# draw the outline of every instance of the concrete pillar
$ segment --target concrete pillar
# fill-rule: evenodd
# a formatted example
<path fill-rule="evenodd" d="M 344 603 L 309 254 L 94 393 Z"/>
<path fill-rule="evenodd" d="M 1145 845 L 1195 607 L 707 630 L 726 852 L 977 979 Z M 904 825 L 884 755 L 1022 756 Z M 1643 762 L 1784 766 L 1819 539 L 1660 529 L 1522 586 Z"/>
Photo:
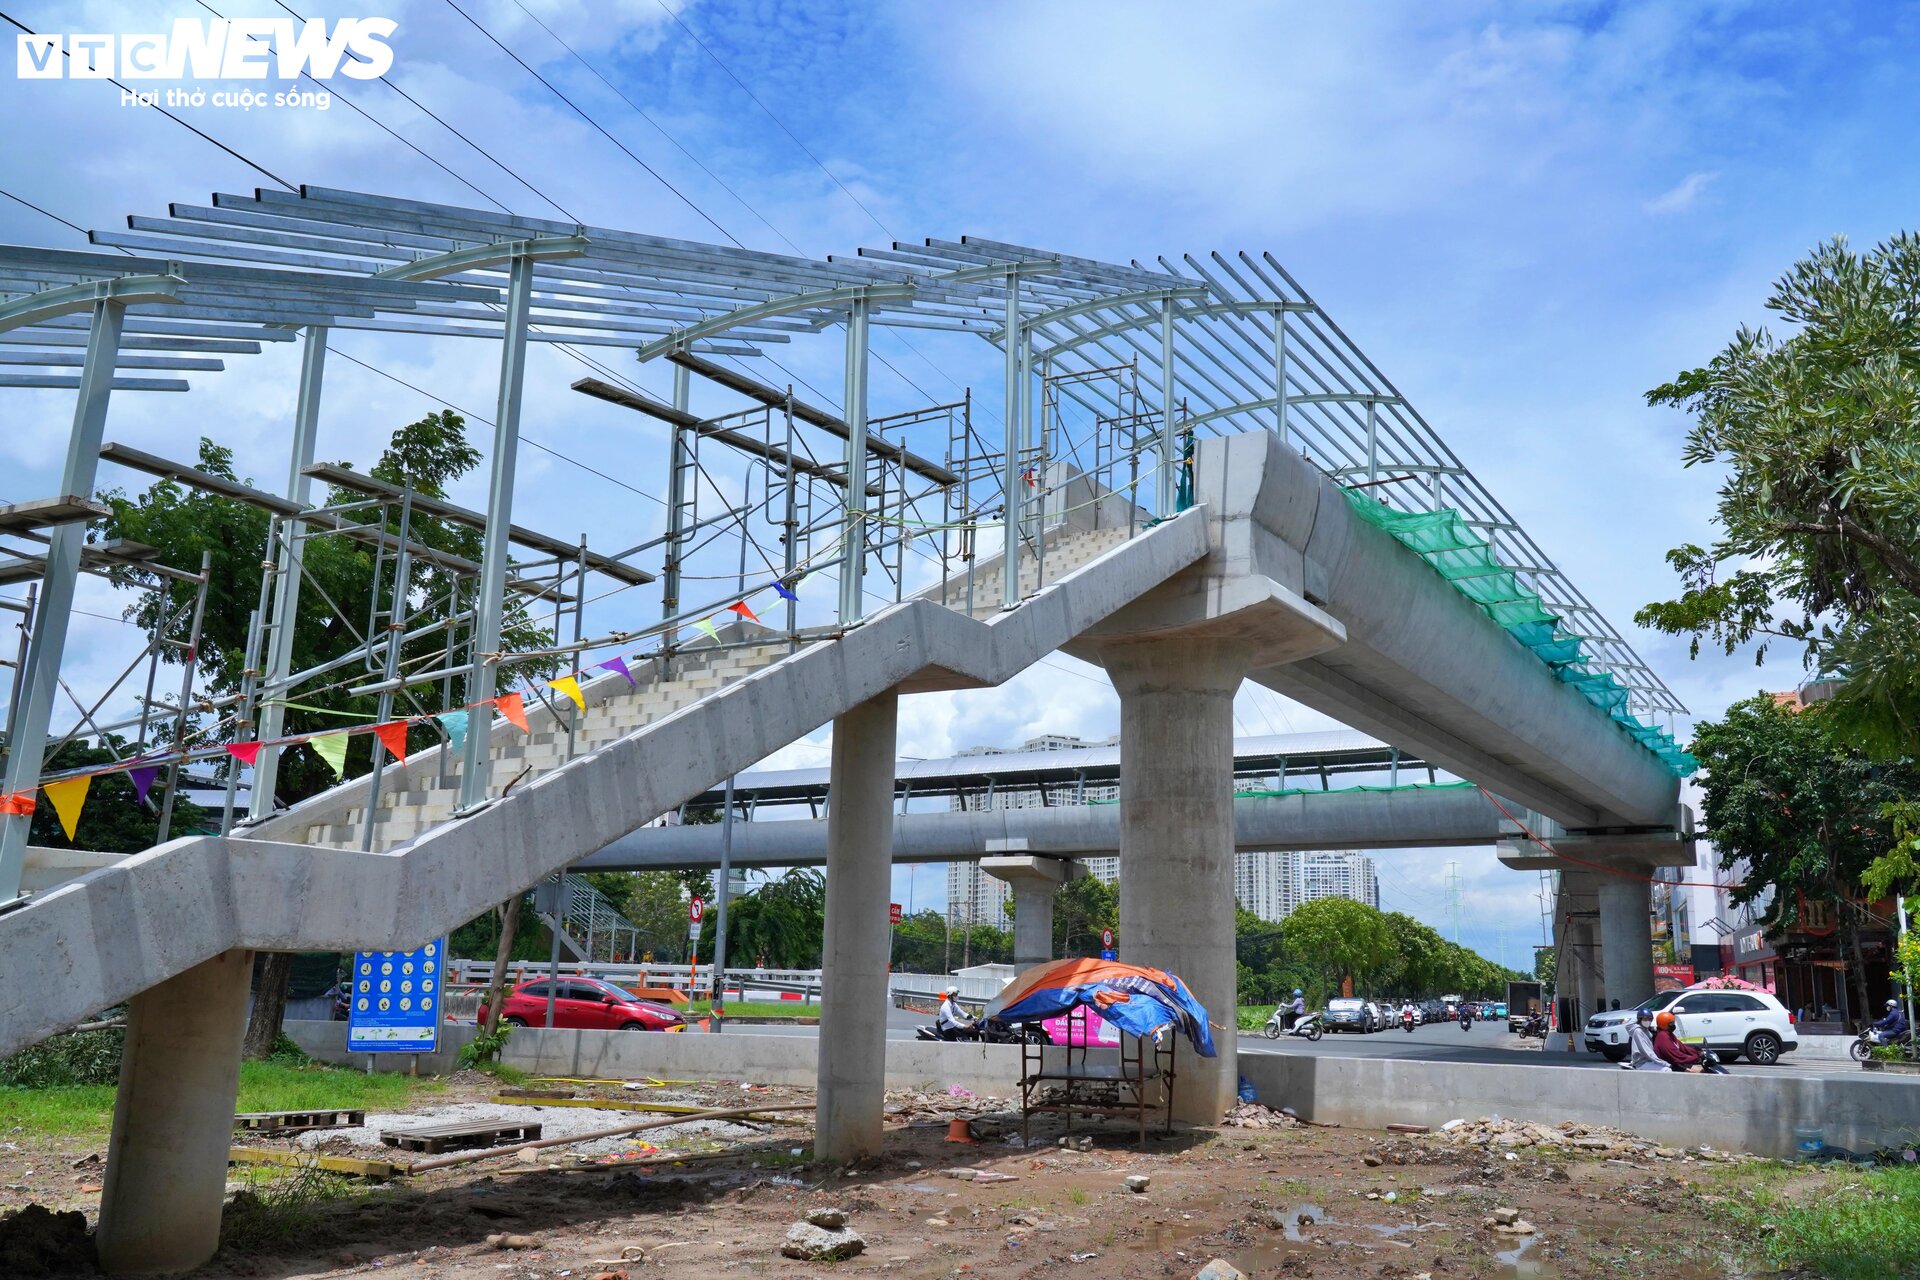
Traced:
<path fill-rule="evenodd" d="M 1567 993 L 1574 999 L 1578 1018 L 1575 1030 L 1576 1045 L 1579 1041 L 1579 1030 L 1596 1009 L 1596 1002 L 1604 992 L 1597 973 L 1598 954 L 1593 923 L 1590 918 L 1577 918 L 1567 923 L 1567 942 L 1565 964 L 1570 982 Z"/>
<path fill-rule="evenodd" d="M 1120 955 L 1123 961 L 1167 969 L 1182 978 L 1209 1013 L 1218 1057 L 1205 1060 L 1183 1043 L 1178 1054 L 1174 1112 L 1176 1118 L 1199 1124 L 1216 1123 L 1235 1102 L 1237 1082 L 1236 1028 L 1237 982 L 1234 929 L 1233 698 L 1248 666 L 1249 652 L 1242 642 L 1185 636 L 1174 639 L 1117 642 L 1104 647 L 1099 656 L 1121 699 Z"/>
<path fill-rule="evenodd" d="M 1618 998 L 1621 1008 L 1631 1008 L 1654 994 L 1651 943 L 1651 882 L 1638 876 L 1645 873 L 1639 868 L 1630 868 L 1634 875 L 1603 875 L 1596 877 L 1599 909 L 1599 930 L 1608 1002 Z"/>
<path fill-rule="evenodd" d="M 107 1159 L 96 1239 L 100 1268 L 109 1276 L 159 1276 L 188 1271 L 210 1260 L 218 1246 L 251 969 L 251 952 L 230 950 L 137 995 L 130 1003 L 124 1054 Z"/>
<path fill-rule="evenodd" d="M 816 1158 L 845 1163 L 878 1153 L 881 1148 L 888 997 L 887 979 L 891 854 L 898 694 L 888 690 L 834 720 L 830 777 L 820 1034 L 817 1073 Z"/>
<path fill-rule="evenodd" d="M 1086 867 L 1069 859 L 1019 854 L 984 856 L 980 865 L 984 873 L 1012 884 L 1014 900 L 1014 964 L 1017 970 L 1053 960 L 1054 897 L 1061 884 L 1086 874 Z"/>

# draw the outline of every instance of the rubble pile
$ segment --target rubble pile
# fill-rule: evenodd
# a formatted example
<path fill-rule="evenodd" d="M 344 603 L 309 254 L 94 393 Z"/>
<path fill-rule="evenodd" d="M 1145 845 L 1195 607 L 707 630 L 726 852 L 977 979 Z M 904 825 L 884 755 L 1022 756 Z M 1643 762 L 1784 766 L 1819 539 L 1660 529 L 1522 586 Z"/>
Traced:
<path fill-rule="evenodd" d="M 1220 1122 L 1222 1127 L 1259 1129 L 1303 1127 L 1303 1123 L 1295 1117 L 1257 1102 L 1242 1102 L 1234 1106 Z"/>
<path fill-rule="evenodd" d="M 1755 1158 L 1705 1146 L 1684 1149 L 1658 1144 L 1621 1130 L 1605 1126 L 1566 1122 L 1551 1126 L 1535 1122 L 1502 1119 L 1498 1116 L 1477 1120 L 1450 1120 L 1431 1136 L 1451 1144 L 1477 1147 L 1495 1151 L 1512 1151 L 1529 1148 L 1557 1150 L 1606 1158 L 1632 1159 L 1736 1161 Z"/>
<path fill-rule="evenodd" d="M 885 1095 L 884 1113 L 891 1121 L 945 1121 L 959 1115 L 970 1116 L 1019 1110 L 1010 1100 L 994 1096 L 977 1095 L 955 1086 L 945 1090 L 922 1090 L 914 1089 L 888 1090 Z"/>

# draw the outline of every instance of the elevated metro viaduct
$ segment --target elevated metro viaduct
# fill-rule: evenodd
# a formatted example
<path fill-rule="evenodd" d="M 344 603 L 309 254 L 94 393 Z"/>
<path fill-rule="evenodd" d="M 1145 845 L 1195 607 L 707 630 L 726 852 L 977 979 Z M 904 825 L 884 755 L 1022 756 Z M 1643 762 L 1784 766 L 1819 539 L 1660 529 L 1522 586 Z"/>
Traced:
<path fill-rule="evenodd" d="M 998 685 L 1057 649 L 1103 667 L 1119 695 L 1121 780 L 1116 850 L 1130 868 L 1121 906 L 1123 959 L 1176 971 L 1210 1009 L 1235 1005 L 1232 856 L 1236 845 L 1232 703 L 1251 678 L 1557 822 L 1601 864 L 1636 867 L 1683 828 L 1669 764 L 1426 561 L 1356 509 L 1348 481 L 1370 483 L 1381 463 L 1430 480 L 1413 511 L 1460 501 L 1527 559 L 1530 582 L 1558 574 L 1298 287 L 1258 262 L 1112 265 L 993 242 L 928 242 L 824 263 L 363 194 L 306 188 L 236 197 L 102 241 L 164 258 L 0 249 L 0 266 L 25 261 L 0 308 L 0 327 L 51 346 L 81 310 L 92 318 L 74 425 L 63 493 L 91 494 L 122 322 L 179 304 L 207 311 L 206 325 L 305 326 L 309 354 L 323 353 L 329 323 L 389 323 L 372 312 L 396 299 L 415 310 L 414 332 L 448 316 L 505 341 L 481 579 L 476 706 L 492 693 L 526 341 L 578 338 L 579 301 L 667 332 L 639 352 L 673 358 L 759 322 L 846 329 L 844 523 L 864 520 L 866 331 L 889 318 L 980 333 L 1007 353 L 1003 598 L 981 609 L 935 591 L 869 611 L 860 588 L 865 538 L 844 538 L 839 625 L 821 636 L 677 652 L 674 669 L 582 680 L 584 751 L 555 746 L 556 710 L 536 710 L 530 736 L 503 720 L 472 724 L 462 750 L 423 750 L 374 774 L 409 817 L 348 848 L 366 780 L 353 781 L 225 835 L 183 837 L 80 876 L 0 912 L 0 1054 L 127 1001 L 129 1024 L 96 1242 L 109 1274 L 160 1274 L 199 1266 L 216 1248 L 252 952 L 412 948 L 601 850 L 828 722 L 833 722 L 816 1152 L 840 1162 L 881 1146 L 888 866 L 893 850 L 897 704 L 902 693 Z M 1023 386 L 1042 363 L 1074 369 L 1157 323 L 1162 409 L 1145 433 L 1158 518 L 1145 528 L 1065 526 L 1051 576 L 1030 551 L 1018 459 L 1039 438 Z M 43 734 L 85 528 L 56 528 L 45 564 L 55 606 L 36 616 L 27 738 Z M 1221 1037 L 1219 1057 L 1182 1068 L 1175 1114 L 1211 1123 L 1232 1103 L 1237 1075 L 1233 1037 Z M 1551 604 L 1605 632 L 1585 663 L 1663 688 L 1575 591 Z M 297 237 L 299 272 L 206 263 L 234 253 L 253 236 Z M 1295 444 L 1303 409 L 1345 432 L 1332 463 L 1309 461 Z M 1648 921 L 1618 887 L 1598 905 L 1607 946 Z M 606 279 L 653 281 L 669 304 L 603 306 Z M 0 870 L 15 877 L 25 860 L 23 815 L 0 815 Z M 11 791 L 36 781 L 38 747 L 9 763 Z M 1240 432 L 1198 440 L 1189 465 L 1178 441 L 1182 425 Z M 1269 389 L 1245 354 L 1255 336 L 1270 341 Z M 457 808 L 430 785 L 459 755 Z M 305 364 L 300 414 L 309 429 L 318 358 Z M 1639 977 L 1616 962 L 1622 1000 Z"/>

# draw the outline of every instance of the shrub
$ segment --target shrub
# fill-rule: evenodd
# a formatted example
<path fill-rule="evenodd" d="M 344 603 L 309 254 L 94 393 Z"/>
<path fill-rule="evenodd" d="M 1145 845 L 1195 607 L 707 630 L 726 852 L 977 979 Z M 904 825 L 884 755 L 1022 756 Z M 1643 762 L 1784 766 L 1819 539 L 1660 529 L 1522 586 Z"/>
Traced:
<path fill-rule="evenodd" d="M 28 1088 L 44 1088 L 75 1085 L 112 1085 L 118 1082 L 125 1032 L 121 1027 L 56 1035 L 0 1061 L 0 1084 Z"/>

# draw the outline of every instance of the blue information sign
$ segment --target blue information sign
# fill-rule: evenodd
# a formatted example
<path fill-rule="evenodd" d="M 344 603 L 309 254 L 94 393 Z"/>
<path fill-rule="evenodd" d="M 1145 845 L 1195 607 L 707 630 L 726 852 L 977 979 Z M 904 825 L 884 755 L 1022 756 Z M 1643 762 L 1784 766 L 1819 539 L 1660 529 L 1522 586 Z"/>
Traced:
<path fill-rule="evenodd" d="M 433 1052 L 437 1047 L 441 1013 L 442 980 L 446 948 L 444 938 L 408 952 L 358 952 L 354 958 L 348 1022 L 348 1051 L 353 1052 Z"/>
<path fill-rule="evenodd" d="M 1103 961 L 1113 961 L 1117 959 L 1117 954 L 1115 950 L 1111 948 L 1105 948 L 1101 950 L 1100 957 Z"/>

